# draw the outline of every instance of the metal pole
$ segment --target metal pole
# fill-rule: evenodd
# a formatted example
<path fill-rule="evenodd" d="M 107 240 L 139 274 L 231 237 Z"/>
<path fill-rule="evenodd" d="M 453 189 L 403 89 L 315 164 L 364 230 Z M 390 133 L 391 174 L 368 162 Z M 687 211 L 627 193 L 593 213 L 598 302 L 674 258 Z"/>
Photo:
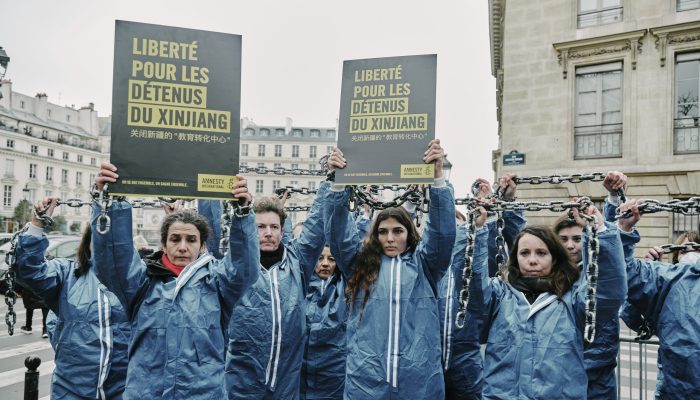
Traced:
<path fill-rule="evenodd" d="M 38 400 L 39 391 L 38 387 L 39 383 L 39 373 L 38 368 L 41 363 L 41 359 L 36 356 L 30 356 L 25 359 L 25 366 L 27 367 L 27 371 L 25 373 L 24 400 Z"/>

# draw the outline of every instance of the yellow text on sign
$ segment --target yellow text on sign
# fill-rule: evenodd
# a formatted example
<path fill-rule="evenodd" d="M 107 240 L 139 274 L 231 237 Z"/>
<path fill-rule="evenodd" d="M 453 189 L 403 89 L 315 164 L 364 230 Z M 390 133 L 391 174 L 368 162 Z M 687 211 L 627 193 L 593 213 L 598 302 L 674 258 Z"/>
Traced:
<path fill-rule="evenodd" d="M 401 173 L 400 177 L 403 179 L 408 178 L 430 178 L 434 177 L 434 164 L 401 164 Z"/>
<path fill-rule="evenodd" d="M 205 192 L 231 192 L 233 184 L 238 180 L 235 176 L 225 175 L 203 174 L 198 174 L 197 179 L 197 190 Z"/>

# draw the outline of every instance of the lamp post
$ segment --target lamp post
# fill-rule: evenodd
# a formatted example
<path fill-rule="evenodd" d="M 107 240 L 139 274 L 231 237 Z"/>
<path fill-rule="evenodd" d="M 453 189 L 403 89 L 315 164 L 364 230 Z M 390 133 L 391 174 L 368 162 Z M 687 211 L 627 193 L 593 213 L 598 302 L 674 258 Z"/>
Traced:
<path fill-rule="evenodd" d="M 2 79 L 4 78 L 8 65 L 10 61 L 10 58 L 2 47 L 0 45 L 0 87 L 2 83 Z M 0 99 L 2 99 L 2 93 L 0 90 Z"/>
<path fill-rule="evenodd" d="M 27 201 L 29 196 L 30 190 L 28 186 L 28 182 L 22 190 L 23 194 L 23 199 Z"/>
<path fill-rule="evenodd" d="M 442 166 L 443 171 L 443 175 L 445 176 L 446 181 L 449 181 L 452 168 L 452 163 L 448 160 L 447 155 L 448 154 L 445 154 L 443 162 L 443 168 Z"/>

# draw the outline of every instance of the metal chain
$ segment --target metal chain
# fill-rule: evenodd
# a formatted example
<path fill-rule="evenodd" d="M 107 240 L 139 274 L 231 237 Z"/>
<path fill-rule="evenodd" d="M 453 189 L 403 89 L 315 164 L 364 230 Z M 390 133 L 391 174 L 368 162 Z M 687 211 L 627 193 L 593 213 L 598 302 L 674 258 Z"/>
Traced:
<path fill-rule="evenodd" d="M 281 175 L 315 176 L 325 176 L 327 172 L 322 169 L 318 170 L 312 170 L 296 168 L 290 169 L 285 168 L 281 167 L 274 168 L 262 167 L 257 167 L 239 166 L 239 173 L 241 174 L 252 173 L 262 175 L 270 174 Z"/>
<path fill-rule="evenodd" d="M 634 339 L 635 341 L 646 340 L 650 339 L 654 334 L 654 330 L 651 325 L 650 321 L 646 318 L 644 316 L 640 315 L 641 320 L 637 336 Z"/>
<path fill-rule="evenodd" d="M 691 242 L 687 242 L 679 245 L 673 244 L 666 244 L 659 246 L 662 250 L 662 254 L 670 254 L 676 251 L 684 252 L 688 252 L 699 251 L 700 253 L 700 243 Z"/>
<path fill-rule="evenodd" d="M 667 202 L 663 202 L 653 199 L 642 200 L 638 205 L 640 215 L 665 211 L 675 213 L 686 215 L 700 215 L 700 197 L 691 197 L 690 199 L 686 200 L 673 199 Z M 619 213 L 614 218 L 618 219 L 630 217 L 632 214 L 631 210 L 626 210 L 625 212 Z"/>
<path fill-rule="evenodd" d="M 473 274 L 473 258 L 476 224 L 476 215 L 478 211 L 476 208 L 468 210 L 468 214 L 467 241 L 466 245 L 464 266 L 462 272 L 462 286 L 459 295 L 459 305 L 455 321 L 455 326 L 459 329 L 463 328 L 466 322 L 466 315 L 470 294 L 469 289 Z"/>
<path fill-rule="evenodd" d="M 240 218 L 248 216 L 253 208 L 252 202 L 247 204 L 246 206 L 241 206 L 238 201 L 229 200 L 224 202 L 222 214 L 220 221 L 221 221 L 221 238 L 219 242 L 219 250 L 222 256 L 226 255 L 229 249 L 231 228 L 230 227 L 233 220 L 234 216 Z"/>
<path fill-rule="evenodd" d="M 414 193 L 418 193 L 419 188 L 416 186 L 412 186 L 408 187 L 395 185 L 396 186 L 381 186 L 382 189 L 387 190 L 398 191 L 404 189 L 405 191 L 390 201 L 386 202 L 379 201 L 374 199 L 371 194 L 366 192 L 358 186 L 351 186 L 353 191 L 349 203 L 349 207 L 352 212 L 359 206 L 366 204 L 373 210 L 383 210 L 389 208 L 398 207 L 407 201 L 410 197 L 415 196 Z M 423 195 L 423 206 L 421 210 L 428 208 L 429 198 Z"/>
<path fill-rule="evenodd" d="M 4 278 L 7 288 L 6 292 L 4 293 L 5 297 L 5 302 L 8 307 L 8 310 L 6 314 L 5 319 L 8 329 L 8 333 L 11 337 L 14 333 L 14 327 L 16 324 L 16 314 L 14 310 L 14 305 L 16 304 L 17 294 L 15 290 L 16 274 L 16 263 L 15 250 L 18 237 L 21 232 L 21 230 L 12 235 L 10 251 L 5 255 L 5 261 L 8 266 L 8 270 Z"/>
<path fill-rule="evenodd" d="M 543 202 L 537 201 L 519 202 L 515 201 L 509 202 L 494 198 L 490 204 L 485 204 L 474 198 L 467 197 L 455 199 L 455 205 L 466 205 L 473 208 L 476 205 L 482 206 L 488 211 L 494 212 L 513 211 L 538 211 L 547 210 L 558 213 L 561 213 L 573 208 L 581 209 L 587 207 L 592 204 L 591 200 L 587 197 L 582 197 L 577 201 L 572 201 L 568 202 L 560 201 Z"/>
<path fill-rule="evenodd" d="M 497 253 L 495 259 L 497 267 L 497 271 L 502 271 L 506 261 L 505 239 L 503 235 L 503 230 L 505 225 L 505 221 L 503 217 L 503 212 L 498 212 L 496 221 L 497 235 L 495 241 L 497 248 Z"/>
<path fill-rule="evenodd" d="M 274 194 L 279 198 L 282 199 L 286 194 L 288 199 L 293 193 L 296 193 L 304 195 L 317 194 L 318 189 L 314 189 L 303 187 L 289 186 L 285 186 L 274 190 Z"/>
<path fill-rule="evenodd" d="M 559 184 L 566 182 L 573 183 L 580 183 L 584 181 L 604 181 L 606 174 L 599 172 L 593 172 L 595 173 L 584 174 L 556 175 L 558 174 L 547 176 L 540 176 L 520 177 L 514 178 L 515 184 L 533 184 L 537 185 L 542 183 Z"/>
<path fill-rule="evenodd" d="M 584 339 L 588 344 L 593 343 L 595 336 L 595 329 L 597 305 L 596 298 L 598 275 L 599 270 L 598 265 L 598 259 L 600 247 L 597 228 L 595 221 L 595 217 L 581 213 L 580 215 L 586 220 L 586 231 L 589 238 L 586 249 L 588 255 L 587 276 L 587 284 L 585 304 L 585 316 Z"/>

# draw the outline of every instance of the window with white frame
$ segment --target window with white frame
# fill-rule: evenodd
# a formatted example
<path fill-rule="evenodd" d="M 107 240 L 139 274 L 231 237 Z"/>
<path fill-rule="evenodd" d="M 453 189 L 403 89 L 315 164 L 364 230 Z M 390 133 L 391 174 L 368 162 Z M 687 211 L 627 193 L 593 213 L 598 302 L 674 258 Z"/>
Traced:
<path fill-rule="evenodd" d="M 265 145 L 263 144 L 259 144 L 258 147 L 258 156 L 260 157 L 264 157 L 265 155 Z"/>
<path fill-rule="evenodd" d="M 6 207 L 11 207 L 12 205 L 12 188 L 14 188 L 10 185 L 4 185 L 3 200 L 3 206 Z"/>
<path fill-rule="evenodd" d="M 67 184 L 68 182 L 68 170 L 64 169 L 62 169 L 61 172 L 61 184 Z"/>
<path fill-rule="evenodd" d="M 51 190 L 45 190 L 45 197 L 51 197 L 53 193 Z"/>
<path fill-rule="evenodd" d="M 312 163 L 310 164 L 309 165 L 309 170 L 316 170 L 316 164 Z"/>
<path fill-rule="evenodd" d="M 95 157 L 91 157 L 90 164 L 92 166 L 96 166 L 96 159 Z"/>
<path fill-rule="evenodd" d="M 320 130 L 316 129 L 312 129 L 308 132 L 310 133 L 310 137 L 315 138 L 321 137 L 320 136 Z"/>
<path fill-rule="evenodd" d="M 676 0 L 677 6 L 677 11 L 683 11 L 700 8 L 700 0 Z"/>
<path fill-rule="evenodd" d="M 36 198 L 37 198 L 37 189 L 29 189 L 28 196 L 28 200 L 30 203 L 34 203 Z"/>
<path fill-rule="evenodd" d="M 623 78 L 622 62 L 603 64 L 576 68 L 576 110 L 574 134 L 574 159 L 602 158 L 622 157 L 622 138 L 623 126 L 622 122 L 623 100 Z"/>
<path fill-rule="evenodd" d="M 285 129 L 281 128 L 278 128 L 274 131 L 276 132 L 276 136 L 280 137 L 285 136 Z"/>
<path fill-rule="evenodd" d="M 699 109 L 700 81 L 700 52 L 680 54 L 676 55 L 675 74 L 675 106 L 674 129 L 674 144 L 673 148 L 674 154 L 700 153 L 700 113 Z"/>
<path fill-rule="evenodd" d="M 274 156 L 277 157 L 282 157 L 282 145 L 275 145 L 274 150 Z"/>
<path fill-rule="evenodd" d="M 281 181 L 279 180 L 273 180 L 273 191 L 275 191 L 281 187 Z"/>
<path fill-rule="evenodd" d="M 77 161 L 78 163 L 82 163 L 83 161 L 83 155 L 79 155 L 81 154 L 77 155 Z"/>
<path fill-rule="evenodd" d="M 11 177 L 14 176 L 14 160 L 12 159 L 6 159 L 5 166 L 5 176 Z"/>
<path fill-rule="evenodd" d="M 52 182 L 53 180 L 53 167 L 51 166 L 47 166 L 46 169 L 46 181 L 48 182 Z"/>
<path fill-rule="evenodd" d="M 22 99 L 20 102 L 20 108 L 23 109 L 24 109 L 25 103 Z"/>
<path fill-rule="evenodd" d="M 299 165 L 295 163 L 294 163 L 292 164 L 291 165 L 291 169 L 298 169 L 299 167 Z"/>
<path fill-rule="evenodd" d="M 300 129 L 293 129 L 292 132 L 292 136 L 295 137 L 302 137 L 303 135 L 303 131 Z"/>
<path fill-rule="evenodd" d="M 622 22 L 623 18 L 623 0 L 578 0 L 578 4 L 577 23 L 579 28 Z"/>
<path fill-rule="evenodd" d="M 274 168 L 277 169 L 282 168 L 282 167 L 281 163 L 274 163 Z"/>
<path fill-rule="evenodd" d="M 30 152 L 33 154 L 38 154 L 38 146 L 36 145 L 31 145 L 30 148 Z"/>
<path fill-rule="evenodd" d="M 299 156 L 299 145 L 293 145 L 292 148 L 292 157 L 294 158 L 298 158 Z"/>
<path fill-rule="evenodd" d="M 69 159 L 69 153 L 67 152 L 63 152 L 62 157 L 62 158 L 64 161 L 68 161 Z"/>
<path fill-rule="evenodd" d="M 38 165 L 34 163 L 30 163 L 29 174 L 29 178 L 32 179 L 36 179 L 37 177 L 37 173 Z"/>
<path fill-rule="evenodd" d="M 327 138 L 335 138 L 335 130 L 331 129 L 328 129 L 326 132 Z"/>
<path fill-rule="evenodd" d="M 334 147 L 332 146 L 326 146 L 326 154 L 331 154 L 333 150 Z"/>
<path fill-rule="evenodd" d="M 270 132 L 269 129 L 265 128 L 261 128 L 259 131 L 259 136 L 269 136 Z"/>
<path fill-rule="evenodd" d="M 262 193 L 264 188 L 264 181 L 262 180 L 256 180 L 256 193 Z"/>
<path fill-rule="evenodd" d="M 249 146 L 248 144 L 242 144 L 241 147 L 241 156 L 248 156 Z"/>
<path fill-rule="evenodd" d="M 14 140 L 8 139 L 6 142 L 6 147 L 9 148 L 14 148 Z"/>
<path fill-rule="evenodd" d="M 311 190 L 315 190 L 316 188 L 316 182 L 314 181 L 310 181 L 308 185 L 308 189 Z"/>
<path fill-rule="evenodd" d="M 312 158 L 316 158 L 317 156 L 317 146 L 313 145 L 309 147 L 309 157 Z"/>
<path fill-rule="evenodd" d="M 76 186 L 81 186 L 82 184 L 82 172 L 78 171 L 76 173 Z"/>
<path fill-rule="evenodd" d="M 50 157 L 54 157 L 54 149 L 49 148 L 48 150 L 47 148 L 47 156 Z"/>

